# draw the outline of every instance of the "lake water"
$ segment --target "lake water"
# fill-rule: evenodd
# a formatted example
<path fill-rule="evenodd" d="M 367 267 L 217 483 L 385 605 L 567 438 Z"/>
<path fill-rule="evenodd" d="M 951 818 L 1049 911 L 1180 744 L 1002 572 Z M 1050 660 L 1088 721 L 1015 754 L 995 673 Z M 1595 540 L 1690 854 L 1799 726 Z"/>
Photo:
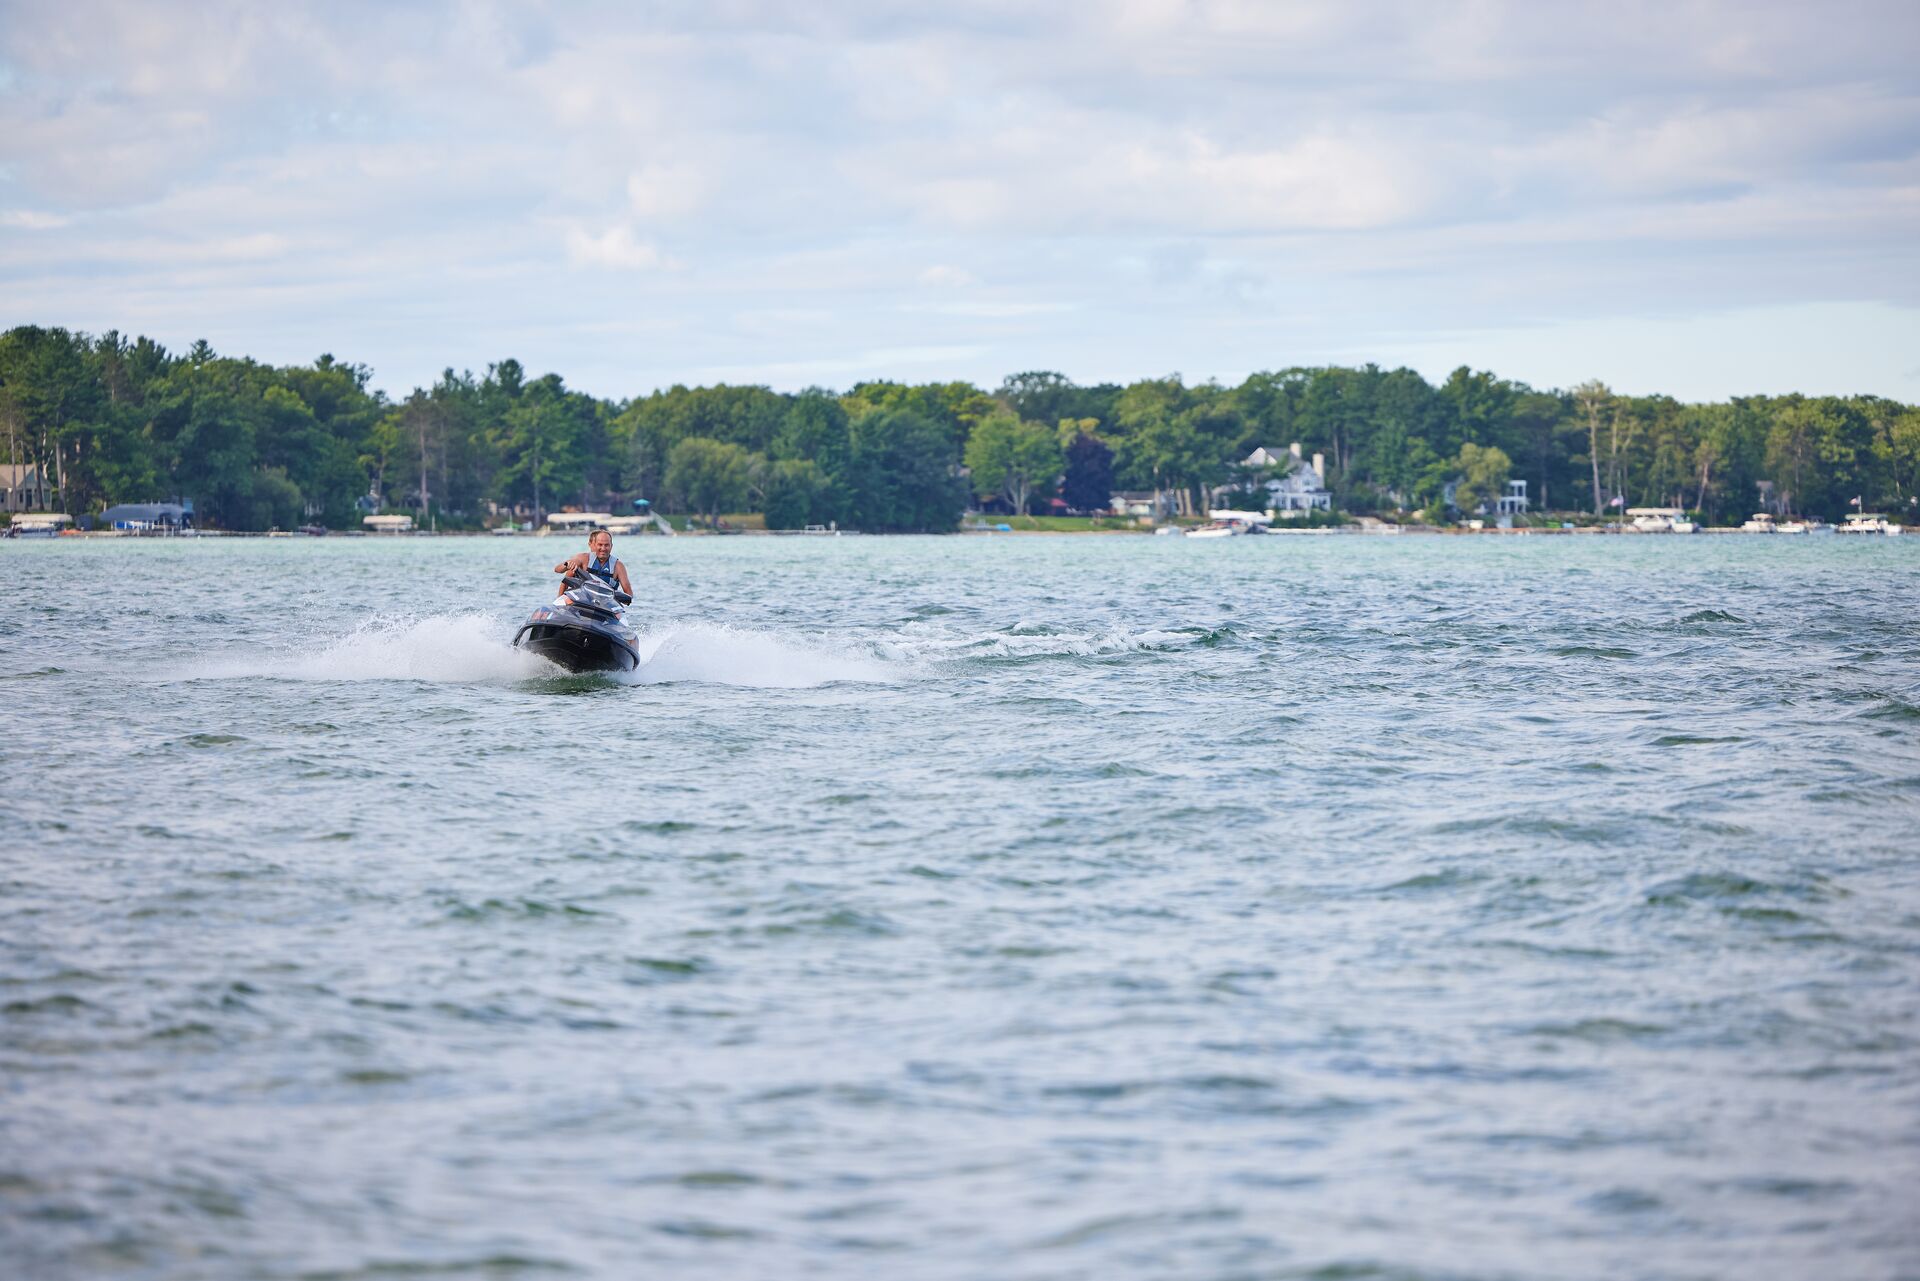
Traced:
<path fill-rule="evenodd" d="M 508 648 L 518 618 L 550 596 L 559 539 L 80 541 L 0 546 L 0 1252 L 18 1277 L 1361 1278 L 1914 1278 L 1920 1255 L 1920 539 L 1677 538 L 1272 538 L 624 539 L 649 657 L 635 679 L 563 677 Z"/>

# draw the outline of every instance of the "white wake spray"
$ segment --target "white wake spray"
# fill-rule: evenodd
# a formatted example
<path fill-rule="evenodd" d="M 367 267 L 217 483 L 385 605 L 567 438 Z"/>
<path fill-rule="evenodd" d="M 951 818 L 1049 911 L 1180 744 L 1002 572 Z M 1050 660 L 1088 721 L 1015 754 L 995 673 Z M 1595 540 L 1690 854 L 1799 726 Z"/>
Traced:
<path fill-rule="evenodd" d="M 1006 629 L 951 631 L 914 625 L 892 634 L 861 639 L 742 628 L 714 623 L 667 624 L 639 636 L 640 665 L 636 671 L 606 678 L 628 684 L 700 683 L 766 689 L 804 689 L 839 683 L 891 683 L 920 668 L 976 660 L 1037 660 L 1114 655 L 1182 647 L 1196 640 L 1191 634 L 1121 628 L 1073 629 L 1023 622 Z M 460 684 L 510 684 L 562 676 L 559 667 L 511 645 L 514 625 L 483 613 L 393 617 L 370 621 L 346 635 L 317 646 L 230 654 L 193 663 L 182 674 L 189 678 L 331 681 L 427 681 Z"/>
<path fill-rule="evenodd" d="M 899 669 L 868 647 L 851 646 L 826 640 L 707 624 L 673 625 L 640 638 L 641 665 L 627 679 L 641 683 L 699 682 L 761 688 L 810 688 L 837 682 L 883 683 L 899 678 Z"/>
<path fill-rule="evenodd" d="M 504 684 L 551 674 L 555 669 L 542 659 L 511 647 L 511 630 L 487 614 L 469 614 L 385 618 L 367 622 L 349 634 L 319 648 L 258 652 L 210 660 L 190 668 L 188 675 L 221 678 L 259 678 L 323 681 L 407 680 L 473 684 Z"/>

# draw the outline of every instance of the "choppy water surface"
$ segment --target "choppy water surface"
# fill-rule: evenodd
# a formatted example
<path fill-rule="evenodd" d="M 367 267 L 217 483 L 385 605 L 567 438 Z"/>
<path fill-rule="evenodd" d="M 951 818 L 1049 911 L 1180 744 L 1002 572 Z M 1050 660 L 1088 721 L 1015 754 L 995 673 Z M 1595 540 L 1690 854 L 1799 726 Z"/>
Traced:
<path fill-rule="evenodd" d="M 1920 540 L 1276 538 L 1221 541 L 1088 538 L 621 541 L 645 596 L 646 665 L 632 681 L 560 676 L 507 648 L 514 622 L 547 594 L 556 540 L 90 542 L 0 546 L 0 1243 L 18 1275 L 60 1277 L 680 1276 L 705 1278 L 1914 1277 L 1920 1265 Z"/>

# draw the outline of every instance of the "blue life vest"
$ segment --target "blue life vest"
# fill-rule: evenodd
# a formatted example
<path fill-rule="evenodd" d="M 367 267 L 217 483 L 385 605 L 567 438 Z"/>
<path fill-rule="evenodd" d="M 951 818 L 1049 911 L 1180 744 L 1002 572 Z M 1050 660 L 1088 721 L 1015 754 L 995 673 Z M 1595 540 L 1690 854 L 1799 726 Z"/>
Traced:
<path fill-rule="evenodd" d="M 585 567 L 587 572 L 597 576 L 609 585 L 618 588 L 618 579 L 613 567 L 614 563 L 611 557 L 604 561 L 596 561 L 590 558 Z"/>

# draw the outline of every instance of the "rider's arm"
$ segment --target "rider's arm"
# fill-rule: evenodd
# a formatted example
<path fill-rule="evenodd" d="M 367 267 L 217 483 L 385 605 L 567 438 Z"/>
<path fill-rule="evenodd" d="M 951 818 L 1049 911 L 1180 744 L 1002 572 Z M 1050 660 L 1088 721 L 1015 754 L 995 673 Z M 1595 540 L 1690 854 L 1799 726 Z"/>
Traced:
<path fill-rule="evenodd" d="M 633 594 L 630 580 L 623 561 L 616 561 L 615 566 L 618 579 L 621 588 L 629 597 Z"/>
<path fill-rule="evenodd" d="M 579 568 L 577 563 L 581 558 L 580 554 L 575 554 L 554 567 L 554 572 L 558 574 L 568 574 Z"/>

